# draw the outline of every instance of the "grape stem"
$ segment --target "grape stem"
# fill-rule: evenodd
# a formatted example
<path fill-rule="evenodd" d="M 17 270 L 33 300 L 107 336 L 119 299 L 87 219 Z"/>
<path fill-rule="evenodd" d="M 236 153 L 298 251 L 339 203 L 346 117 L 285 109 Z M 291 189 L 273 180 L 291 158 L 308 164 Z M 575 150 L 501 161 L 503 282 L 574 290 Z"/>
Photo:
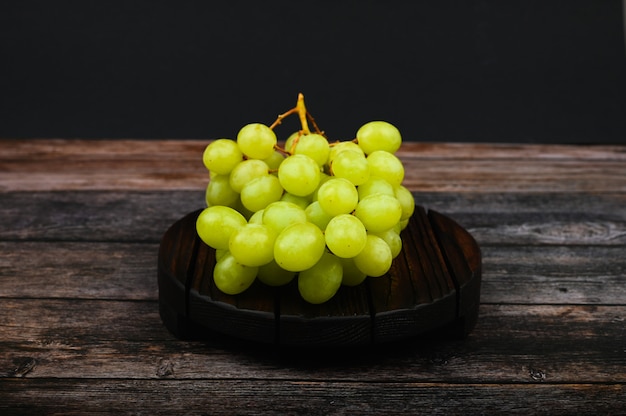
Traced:
<path fill-rule="evenodd" d="M 302 134 L 306 135 L 310 134 L 310 130 L 308 125 L 307 116 L 307 112 L 306 107 L 304 101 L 304 95 L 301 93 L 299 93 L 296 107 L 302 128 Z"/>
<path fill-rule="evenodd" d="M 310 121 L 316 133 L 324 135 L 316 123 L 312 115 L 307 111 L 304 100 L 304 95 L 299 92 L 296 106 L 289 110 L 277 116 L 277 119 L 268 127 L 272 130 L 279 125 L 282 124 L 282 120 L 290 115 L 298 113 L 299 118 L 302 129 L 300 131 L 301 135 L 307 135 L 311 133 L 308 123 Z"/>

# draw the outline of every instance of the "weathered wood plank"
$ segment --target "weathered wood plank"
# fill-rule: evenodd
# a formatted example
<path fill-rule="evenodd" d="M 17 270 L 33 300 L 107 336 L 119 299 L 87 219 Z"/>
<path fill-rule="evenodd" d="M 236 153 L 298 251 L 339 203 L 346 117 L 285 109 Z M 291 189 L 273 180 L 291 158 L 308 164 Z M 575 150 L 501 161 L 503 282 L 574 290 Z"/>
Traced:
<path fill-rule="evenodd" d="M 405 185 L 413 191 L 484 192 L 577 192 L 626 191 L 625 147 L 618 146 L 577 148 L 565 146 L 511 146 L 503 148 L 496 146 L 470 146 L 461 151 L 459 147 L 442 147 L 433 153 L 434 145 L 405 144 L 398 154 L 405 165 L 406 172 Z M 0 140 L 0 153 L 7 155 L 0 159 L 0 191 L 26 190 L 35 191 L 53 190 L 172 189 L 204 189 L 209 177 L 201 162 L 202 152 L 208 141 L 166 141 L 150 142 L 132 141 L 104 142 L 72 141 L 21 141 Z M 455 151 L 463 153 L 455 156 Z"/>
<path fill-rule="evenodd" d="M 622 161 L 604 161 L 590 162 L 582 165 L 576 161 L 569 161 L 481 160 L 477 161 L 439 160 L 410 160 L 402 159 L 406 172 L 403 184 L 411 191 L 474 192 L 546 192 L 550 193 L 611 192 L 626 192 L 626 164 Z M 193 165 L 186 161 L 181 161 L 179 166 L 164 165 L 157 161 L 140 163 L 114 160 L 108 163 L 79 168 L 68 162 L 57 166 L 49 166 L 40 170 L 23 163 L 0 162 L 0 191 L 95 190 L 132 190 L 136 189 L 155 190 L 187 190 L 204 189 L 208 183 L 208 174 L 202 166 Z"/>
<path fill-rule="evenodd" d="M 0 193 L 0 238 L 5 240 L 26 239 L 53 241 L 59 240 L 82 241 L 122 241 L 159 242 L 163 234 L 173 223 L 190 212 L 205 206 L 203 191 L 179 192 L 174 191 L 164 192 L 88 192 L 32 192 Z"/>
<path fill-rule="evenodd" d="M 132 241 L 158 242 L 167 228 L 188 213 L 204 206 L 203 191 L 155 191 L 151 192 L 123 191 L 73 192 L 20 192 L 0 193 L 0 239 L 13 240 Z M 609 245 L 626 245 L 626 194 L 619 193 L 599 195 L 573 194 L 566 195 L 550 194 L 504 194 L 470 195 L 443 193 L 416 193 L 416 202 L 449 216 L 469 231 L 481 246 L 490 244 Z"/>
<path fill-rule="evenodd" d="M 44 242 L 0 242 L 0 297 L 35 298 L 117 299 L 140 300 L 156 300 L 158 296 L 156 280 L 158 244 L 90 243 L 56 242 L 52 244 Z"/>
<path fill-rule="evenodd" d="M 157 243 L 135 244 L 105 242 L 101 243 L 65 242 L 5 242 L 0 244 L 0 297 L 157 300 L 156 277 Z M 609 247 L 599 246 L 588 247 L 574 246 L 487 246 L 483 247 L 483 272 L 481 301 L 486 303 L 549 304 L 626 304 L 626 288 L 624 284 L 626 273 L 626 257 L 622 246 Z"/>
<path fill-rule="evenodd" d="M 259 415 L 344 415 L 419 414 L 426 412 L 431 415 L 502 414 L 513 415 L 614 415 L 622 413 L 626 387 L 622 384 L 571 384 L 553 385 L 547 384 L 525 385 L 515 384 L 493 385 L 484 384 L 470 385 L 422 383 L 348 382 L 340 384 L 316 381 L 242 381 L 220 380 L 183 381 L 109 380 L 71 380 L 60 386 L 56 380 L 21 380 L 0 380 L 0 409 L 4 415 L 29 414 L 164 414 Z"/>
<path fill-rule="evenodd" d="M 626 304 L 626 248 L 622 246 L 611 247 L 593 246 L 489 246 L 483 248 L 483 275 L 481 295 L 481 302 L 488 303 L 547 304 Z"/>
<path fill-rule="evenodd" d="M 154 160 L 171 158 L 196 160 L 197 154 L 202 152 L 211 140 L 188 140 L 184 139 L 166 140 L 135 140 L 131 139 L 97 140 L 67 139 L 18 139 L 2 138 L 0 142 L 0 160 L 17 160 L 56 159 L 60 160 L 77 159 L 117 159 L 121 158 Z M 408 158 L 440 159 L 445 158 L 472 159 L 550 159 L 607 160 L 626 160 L 626 146 L 612 145 L 575 145 L 495 143 L 443 143 L 421 142 L 404 142 L 398 153 Z"/>
<path fill-rule="evenodd" d="M 201 342 L 186 342 L 175 340 L 160 323 L 156 302 L 0 299 L 0 377 L 59 378 L 114 378 L 123 379 L 163 377 L 163 366 L 168 367 L 168 378 L 225 379 L 263 379 L 344 381 L 349 380 L 456 382 L 461 383 L 532 383 L 539 372 L 545 381 L 553 383 L 622 382 L 626 381 L 626 357 L 624 341 L 626 306 L 482 305 L 477 327 L 468 338 L 459 341 L 431 335 L 374 349 L 292 350 L 269 348 L 220 337 Z"/>

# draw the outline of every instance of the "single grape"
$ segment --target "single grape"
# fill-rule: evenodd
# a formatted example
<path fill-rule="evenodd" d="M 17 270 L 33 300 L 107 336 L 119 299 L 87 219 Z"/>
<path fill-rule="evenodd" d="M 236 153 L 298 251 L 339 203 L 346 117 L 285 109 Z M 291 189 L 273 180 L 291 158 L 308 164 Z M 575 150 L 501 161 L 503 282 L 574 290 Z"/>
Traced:
<path fill-rule="evenodd" d="M 272 260 L 270 263 L 260 266 L 257 275 L 257 277 L 261 282 L 270 286 L 280 286 L 285 285 L 292 281 L 297 273 L 283 269 L 277 264 L 275 260 Z"/>
<path fill-rule="evenodd" d="M 268 166 L 270 170 L 277 170 L 280 165 L 285 158 L 285 156 L 280 152 L 276 150 L 267 158 L 263 159 L 263 160 Z"/>
<path fill-rule="evenodd" d="M 249 225 L 250 224 L 263 224 L 263 221 L 264 209 L 262 209 L 257 211 L 252 214 L 248 220 Z"/>
<path fill-rule="evenodd" d="M 327 162 L 330 151 L 328 142 L 326 138 L 320 134 L 312 133 L 313 134 L 304 135 L 300 137 L 295 146 L 292 146 L 291 153 L 296 154 L 302 154 L 310 157 L 321 167 Z"/>
<path fill-rule="evenodd" d="M 346 286 L 355 286 L 361 283 L 366 279 L 367 275 L 360 270 L 359 270 L 354 261 L 354 258 L 339 258 L 342 264 L 343 272 L 342 284 Z"/>
<path fill-rule="evenodd" d="M 349 214 L 341 214 L 331 219 L 325 229 L 325 238 L 326 244 L 332 253 L 339 257 L 346 258 L 356 257 L 365 246 L 367 239 L 367 232 L 362 222 L 354 216 Z"/>
<path fill-rule="evenodd" d="M 248 221 L 250 217 L 254 214 L 254 213 L 250 211 L 242 204 L 241 199 L 242 198 L 239 198 L 234 205 L 233 208 L 243 215 Z"/>
<path fill-rule="evenodd" d="M 381 238 L 375 235 L 368 234 L 366 244 L 363 250 L 358 255 L 353 258 L 356 267 L 368 276 L 377 277 L 384 275 L 391 267 L 393 257 L 392 256 L 391 250 L 385 241 Z"/>
<path fill-rule="evenodd" d="M 296 205 L 304 209 L 310 204 L 311 200 L 310 196 L 298 196 L 285 192 L 280 199 L 282 201 L 294 203 Z"/>
<path fill-rule="evenodd" d="M 394 155 L 385 151 L 375 151 L 368 155 L 367 159 L 370 170 L 370 175 L 380 177 L 388 181 L 393 186 L 400 186 L 404 178 L 404 168 L 401 161 Z"/>
<path fill-rule="evenodd" d="M 330 149 L 328 161 L 330 163 L 332 163 L 338 154 L 346 150 L 356 151 L 364 155 L 363 151 L 359 145 L 354 142 L 350 141 L 344 141 L 342 142 L 338 142 L 330 144 Z"/>
<path fill-rule="evenodd" d="M 196 222 L 196 226 L 197 234 L 205 244 L 216 249 L 227 249 L 229 240 L 233 232 L 244 226 L 247 222 L 244 216 L 234 209 L 229 207 L 216 205 L 204 209 L 199 215 Z"/>
<path fill-rule="evenodd" d="M 334 296 L 342 283 L 342 265 L 340 260 L 335 256 L 329 253 L 324 253 L 316 264 L 309 268 L 300 272 L 298 278 L 298 289 L 303 299 L 308 302 L 314 304 L 320 304 L 325 302 Z"/>
<path fill-rule="evenodd" d="M 395 153 L 399 148 L 402 142 L 401 135 L 397 128 L 388 122 L 382 121 L 373 121 L 365 124 L 357 130 L 356 137 L 359 145 L 367 155 L 379 150 Z"/>
<path fill-rule="evenodd" d="M 251 212 L 255 212 L 265 208 L 270 203 L 278 201 L 281 197 L 283 193 L 283 189 L 277 177 L 272 175 L 266 175 L 255 178 L 245 185 L 242 190 L 240 195 L 242 204 Z"/>
<path fill-rule="evenodd" d="M 262 223 L 274 229 L 278 233 L 282 232 L 287 226 L 297 223 L 302 223 L 307 222 L 306 214 L 304 210 L 298 206 L 292 203 L 283 201 L 278 201 L 268 205 L 264 210 Z"/>
<path fill-rule="evenodd" d="M 277 236 L 275 231 L 266 225 L 249 223 L 244 226 L 234 231 L 229 240 L 229 250 L 238 263 L 251 267 L 257 267 L 268 263 L 273 260 L 273 255 L 274 243 Z"/>
<path fill-rule="evenodd" d="M 231 187 L 235 192 L 240 193 L 245 185 L 252 181 L 255 178 L 267 175 L 269 175 L 269 168 L 267 164 L 261 160 L 249 159 L 238 164 L 232 171 L 230 175 L 229 182 Z"/>
<path fill-rule="evenodd" d="M 356 186 L 363 184 L 370 178 L 370 172 L 367 160 L 363 154 L 359 152 L 351 150 L 345 150 L 337 155 L 331 163 L 331 169 L 334 176 L 347 179 Z"/>
<path fill-rule="evenodd" d="M 234 191 L 230 185 L 228 175 L 220 175 L 216 174 L 211 177 L 205 193 L 205 199 L 207 206 L 220 205 L 229 206 L 231 207 L 235 205 L 239 197 L 238 193 Z"/>
<path fill-rule="evenodd" d="M 270 157 L 274 151 L 277 141 L 275 133 L 266 125 L 259 123 L 252 123 L 243 127 L 239 132 L 237 136 L 237 143 L 243 154 L 252 159 L 265 159 Z"/>
<path fill-rule="evenodd" d="M 283 188 L 288 192 L 298 196 L 305 196 L 314 192 L 319 184 L 320 178 L 320 168 L 316 162 L 307 155 L 297 154 L 287 157 L 281 164 L 278 171 L 278 177 Z"/>
<path fill-rule="evenodd" d="M 374 176 L 370 176 L 370 178 L 364 183 L 358 186 L 357 190 L 359 195 L 359 201 L 371 195 L 378 194 L 385 194 L 390 196 L 395 197 L 395 193 L 394 188 L 391 184 L 384 179 L 379 177 Z"/>
<path fill-rule="evenodd" d="M 225 255 L 229 253 L 228 249 L 219 249 L 215 250 L 215 256 L 216 262 L 219 262 Z"/>
<path fill-rule="evenodd" d="M 390 248 L 392 255 L 392 259 L 398 256 L 402 249 L 402 240 L 399 234 L 394 227 L 390 229 L 383 232 L 373 234 L 382 238 L 387 244 Z"/>
<path fill-rule="evenodd" d="M 311 268 L 321 257 L 325 250 L 325 244 L 324 235 L 318 227 L 311 223 L 305 222 L 290 225 L 281 232 L 276 239 L 274 247 L 274 257 L 279 266 L 283 269 L 296 272 L 305 270 Z"/>
<path fill-rule="evenodd" d="M 205 149 L 203 155 L 203 162 L 206 168 L 211 171 L 223 175 L 228 175 L 232 170 L 236 166 L 243 160 L 243 155 L 236 142 L 229 139 L 217 139 L 208 145 Z"/>
<path fill-rule="evenodd" d="M 333 217 L 325 212 L 320 205 L 318 201 L 314 201 L 306 207 L 305 212 L 307 221 L 314 224 L 323 231 L 325 230 L 328 224 Z"/>
<path fill-rule="evenodd" d="M 309 198 L 310 196 L 311 201 L 317 201 L 318 199 L 318 193 L 320 188 L 324 183 L 333 178 L 334 177 L 322 172 L 321 171 L 320 176 L 320 180 L 316 189 L 312 194 L 308 195 Z"/>
<path fill-rule="evenodd" d="M 213 276 L 214 282 L 217 288 L 224 293 L 231 295 L 235 295 L 241 293 L 251 286 L 255 279 L 259 268 L 246 266 L 238 263 L 231 253 L 226 253 L 215 266 L 213 272 Z"/>
<path fill-rule="evenodd" d="M 375 194 L 367 197 L 360 201 L 355 210 L 355 215 L 365 226 L 368 231 L 375 233 L 385 231 L 395 226 L 400 220 L 402 213 L 402 209 L 398 200 L 394 197 L 383 194 Z"/>
<path fill-rule="evenodd" d="M 401 220 L 405 220 L 410 218 L 413 214 L 415 209 L 415 202 L 414 198 L 412 194 L 408 189 L 401 185 L 395 188 L 395 196 L 401 204 L 402 210 Z"/>
<path fill-rule="evenodd" d="M 355 186 L 349 180 L 342 178 L 331 178 L 324 183 L 319 189 L 317 193 L 317 200 L 324 211 L 332 216 L 349 213 L 353 211 L 357 205 L 358 201 L 358 192 Z"/>

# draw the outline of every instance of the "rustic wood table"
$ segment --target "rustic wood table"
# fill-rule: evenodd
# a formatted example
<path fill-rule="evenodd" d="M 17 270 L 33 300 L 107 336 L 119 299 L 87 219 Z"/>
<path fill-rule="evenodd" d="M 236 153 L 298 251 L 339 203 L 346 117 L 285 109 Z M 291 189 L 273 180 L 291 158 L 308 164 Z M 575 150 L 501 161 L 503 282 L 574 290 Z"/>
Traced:
<path fill-rule="evenodd" d="M 404 144 L 399 153 L 407 168 L 406 186 L 414 192 L 418 204 L 445 214 L 466 228 L 481 246 L 483 261 L 481 301 L 477 326 L 466 339 L 430 336 L 382 347 L 322 353 L 264 348 L 223 338 L 200 341 L 179 341 L 163 326 L 158 310 L 157 257 L 160 239 L 170 225 L 188 213 L 202 207 L 207 176 L 200 160 L 206 141 L 153 141 L 0 140 L 0 414 L 128 413 L 133 414 L 495 414 L 626 414 L 626 146 L 495 145 L 485 144 Z"/>

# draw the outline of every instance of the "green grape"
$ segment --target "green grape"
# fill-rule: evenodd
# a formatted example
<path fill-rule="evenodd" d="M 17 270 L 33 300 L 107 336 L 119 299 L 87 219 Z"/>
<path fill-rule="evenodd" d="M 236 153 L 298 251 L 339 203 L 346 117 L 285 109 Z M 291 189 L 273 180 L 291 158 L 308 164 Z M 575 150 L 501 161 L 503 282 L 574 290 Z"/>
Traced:
<path fill-rule="evenodd" d="M 382 121 L 373 121 L 363 125 L 356 133 L 356 137 L 359 145 L 367 155 L 380 150 L 395 153 L 399 148 L 402 142 L 401 135 L 397 128 L 388 122 Z"/>
<path fill-rule="evenodd" d="M 267 158 L 263 159 L 263 160 L 268 166 L 270 170 L 277 170 L 280 165 L 285 158 L 285 156 L 280 152 L 276 150 Z"/>
<path fill-rule="evenodd" d="M 340 260 L 335 256 L 329 253 L 324 253 L 319 260 L 311 267 L 300 272 L 298 278 L 298 289 L 303 299 L 308 302 L 314 304 L 320 304 L 325 302 L 334 296 L 342 283 L 342 265 Z"/>
<path fill-rule="evenodd" d="M 204 243 L 213 248 L 218 249 L 227 249 L 229 240 L 233 232 L 244 226 L 247 222 L 244 216 L 234 209 L 229 207 L 216 205 L 204 209 L 199 215 L 196 222 L 196 229 L 198 235 Z"/>
<path fill-rule="evenodd" d="M 351 150 L 345 150 L 337 155 L 332 162 L 331 165 L 332 172 L 334 176 L 347 179 L 356 186 L 363 184 L 370 178 L 370 172 L 367 160 L 363 154 L 359 152 Z"/>
<path fill-rule="evenodd" d="M 391 267 L 393 257 L 392 256 L 391 250 L 385 241 L 381 238 L 375 235 L 368 234 L 366 244 L 363 250 L 358 255 L 353 258 L 356 267 L 368 276 L 377 277 L 384 275 Z"/>
<path fill-rule="evenodd" d="M 367 159 L 370 170 L 370 175 L 380 177 L 388 181 L 393 186 L 400 186 L 404 178 L 404 168 L 401 161 L 394 155 L 388 152 L 379 150 L 373 152 L 367 156 Z"/>
<path fill-rule="evenodd" d="M 326 227 L 325 232 L 325 238 L 326 244 L 332 253 L 339 257 L 346 258 L 355 257 L 365 246 L 367 239 L 367 232 L 362 222 L 354 216 L 349 214 L 342 214 L 332 218 Z"/>
<path fill-rule="evenodd" d="M 283 269 L 277 264 L 275 260 L 272 260 L 270 263 L 260 266 L 257 275 L 257 277 L 261 282 L 270 286 L 280 286 L 285 285 L 289 283 L 293 280 L 297 273 Z"/>
<path fill-rule="evenodd" d="M 254 213 L 248 210 L 242 203 L 240 198 L 239 198 L 234 205 L 233 208 L 240 213 L 241 213 L 247 221 Z"/>
<path fill-rule="evenodd" d="M 306 222 L 304 223 L 296 223 L 287 227 L 280 233 L 276 239 L 274 247 L 274 257 L 279 266 L 285 270 L 297 272 L 311 268 L 320 258 L 325 250 L 325 244 L 324 235 L 318 227 L 310 223 Z"/>
<path fill-rule="evenodd" d="M 251 267 L 257 267 L 268 263 L 273 260 L 274 243 L 277 236 L 275 231 L 266 225 L 249 223 L 244 226 L 234 231 L 229 240 L 229 251 L 238 263 Z"/>
<path fill-rule="evenodd" d="M 342 178 L 331 178 L 324 183 L 319 189 L 317 193 L 317 200 L 324 211 L 332 216 L 349 213 L 353 211 L 357 205 L 358 201 L 358 192 L 355 186 L 349 180 Z"/>
<path fill-rule="evenodd" d="M 231 253 L 226 253 L 215 266 L 213 272 L 214 283 L 218 289 L 224 293 L 231 295 L 235 295 L 241 293 L 251 286 L 255 279 L 259 268 L 246 266 L 238 263 Z"/>
<path fill-rule="evenodd" d="M 261 160 L 249 159 L 238 164 L 231 172 L 229 182 L 231 187 L 235 192 L 240 193 L 245 185 L 250 182 L 255 178 L 267 175 L 269 175 L 269 168 L 267 164 Z"/>
<path fill-rule="evenodd" d="M 293 154 L 293 145 L 295 140 L 298 139 L 299 141 L 299 138 L 302 134 L 298 131 L 293 133 L 287 138 L 287 139 L 285 143 L 284 148 L 288 153 Z"/>
<path fill-rule="evenodd" d="M 283 189 L 277 177 L 272 175 L 265 175 L 260 177 L 255 178 L 245 185 L 242 190 L 240 195 L 242 204 L 251 212 L 255 212 L 265 208 L 269 204 L 277 201 L 282 197 Z"/>
<path fill-rule="evenodd" d="M 401 230 L 403 230 L 408 226 L 409 220 L 410 219 L 400 220 L 399 224 L 401 228 Z"/>
<path fill-rule="evenodd" d="M 370 178 L 364 183 L 358 186 L 359 201 L 365 198 L 368 196 L 376 194 L 384 194 L 395 197 L 395 193 L 394 188 L 391 184 L 384 179 L 379 177 L 374 176 L 370 176 Z"/>
<path fill-rule="evenodd" d="M 264 208 L 253 213 L 248 220 L 249 225 L 250 224 L 263 224 L 263 222 Z"/>
<path fill-rule="evenodd" d="M 216 250 L 215 251 L 215 256 L 216 262 L 219 262 L 226 254 L 230 254 L 229 253 L 228 249 L 218 249 Z"/>
<path fill-rule="evenodd" d="M 361 283 L 366 279 L 367 275 L 360 270 L 359 270 L 354 261 L 354 258 L 339 258 L 342 264 L 343 272 L 342 284 L 346 286 L 355 286 Z"/>
<path fill-rule="evenodd" d="M 296 205 L 304 209 L 310 204 L 311 200 L 312 199 L 308 196 L 298 196 L 285 192 L 281 198 L 279 199 L 282 201 L 294 203 Z"/>
<path fill-rule="evenodd" d="M 310 157 L 321 167 L 327 162 L 330 151 L 328 142 L 326 138 L 320 134 L 312 133 L 313 134 L 304 135 L 300 137 L 296 145 L 291 149 L 291 153 L 296 154 L 302 154 Z"/>
<path fill-rule="evenodd" d="M 314 224 L 323 231 L 325 230 L 328 224 L 333 217 L 325 212 L 320 205 L 318 201 L 314 201 L 306 207 L 305 212 L 307 221 Z"/>
<path fill-rule="evenodd" d="M 333 178 L 333 177 L 321 171 L 320 176 L 320 180 L 318 186 L 314 192 L 307 197 L 311 197 L 310 198 L 312 202 L 318 200 L 318 193 L 320 188 L 324 183 Z"/>
<path fill-rule="evenodd" d="M 395 188 L 395 196 L 401 204 L 402 210 L 401 220 L 405 220 L 410 218 L 413 214 L 415 209 L 415 202 L 414 198 L 412 194 L 408 189 L 401 185 Z"/>
<path fill-rule="evenodd" d="M 259 123 L 252 123 L 243 127 L 239 132 L 237 136 L 237 143 L 243 154 L 252 159 L 265 159 L 270 157 L 274 151 L 277 141 L 275 133 L 266 125 Z"/>
<path fill-rule="evenodd" d="M 373 234 L 382 238 L 387 244 L 390 248 L 392 255 L 392 259 L 398 256 L 402 249 L 402 240 L 399 234 L 396 230 L 396 227 L 395 227 L 383 232 Z"/>
<path fill-rule="evenodd" d="M 299 196 L 305 196 L 311 194 L 316 190 L 320 180 L 320 168 L 314 160 L 308 156 L 300 154 L 296 154 L 288 157 L 281 164 L 278 171 L 278 177 L 283 188 L 290 193 Z"/>
<path fill-rule="evenodd" d="M 278 201 L 268 205 L 264 210 L 262 223 L 274 229 L 278 233 L 282 232 L 287 226 L 297 223 L 302 223 L 307 222 L 306 214 L 304 210 L 298 206 L 290 202 Z"/>
<path fill-rule="evenodd" d="M 216 174 L 211 177 L 205 193 L 205 200 L 208 206 L 219 205 L 230 206 L 234 206 L 240 195 L 234 191 L 229 184 L 229 175 L 220 175 Z"/>
<path fill-rule="evenodd" d="M 229 139 L 217 139 L 208 145 L 205 149 L 203 155 L 203 162 L 206 168 L 211 171 L 222 175 L 226 175 L 230 173 L 234 167 L 238 165 L 243 159 L 243 155 L 236 142 Z"/>
<path fill-rule="evenodd" d="M 383 232 L 395 226 L 400 220 L 402 213 L 402 209 L 399 201 L 394 197 L 383 194 L 374 194 L 362 199 L 358 204 L 355 210 L 356 217 L 361 220 L 367 230 L 374 233 Z"/>
<path fill-rule="evenodd" d="M 359 145 L 351 141 L 344 141 L 342 142 L 338 142 L 330 144 L 330 149 L 328 161 L 330 163 L 332 163 L 338 154 L 346 150 L 351 150 L 356 151 L 364 155 L 363 151 Z"/>

